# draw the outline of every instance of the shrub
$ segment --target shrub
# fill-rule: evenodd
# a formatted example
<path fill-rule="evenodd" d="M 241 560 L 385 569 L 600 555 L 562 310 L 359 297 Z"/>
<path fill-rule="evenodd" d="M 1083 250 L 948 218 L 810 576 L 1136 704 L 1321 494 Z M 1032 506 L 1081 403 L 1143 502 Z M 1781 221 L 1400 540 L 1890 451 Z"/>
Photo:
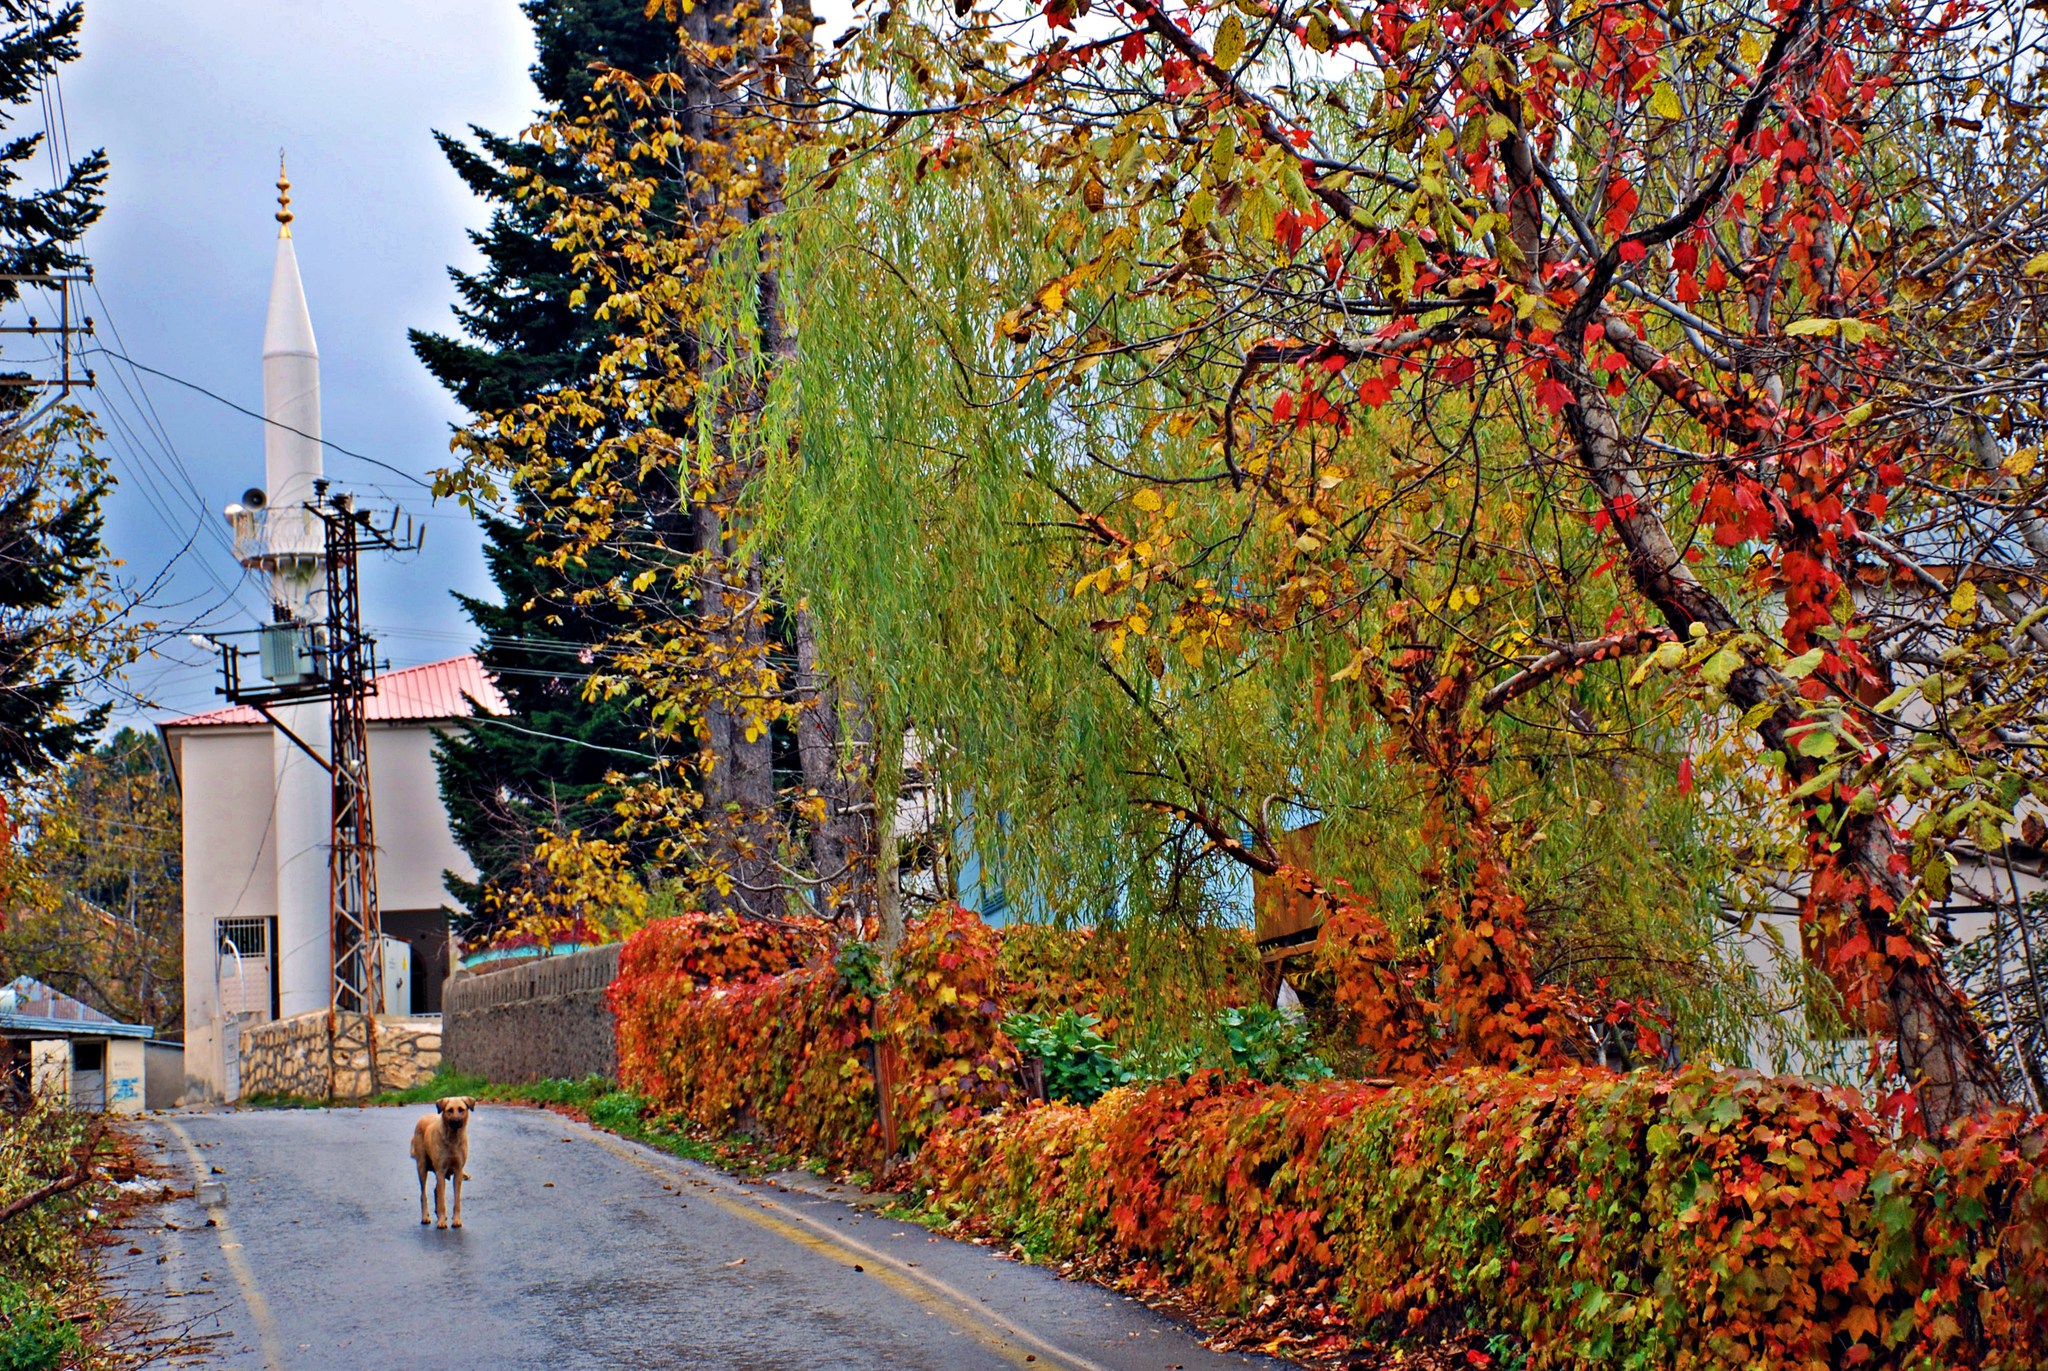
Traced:
<path fill-rule="evenodd" d="M 1101 1035 L 1097 1016 L 1066 1009 L 1053 1016 L 1024 1013 L 1011 1014 L 1000 1026 L 1025 1058 L 1036 1058 L 1042 1063 L 1044 1088 L 1050 1101 L 1088 1105 L 1111 1089 L 1136 1079 L 1123 1064 L 1115 1045 Z"/>
<path fill-rule="evenodd" d="M 1056 1257 L 1094 1256 L 1145 1268 L 1224 1310 L 1248 1310 L 1270 1295 L 1296 1304 L 1330 1298 L 1357 1322 L 1400 1329 L 1440 1314 L 1520 1338 L 1532 1367 L 1878 1366 L 2016 1368 L 2048 1366 L 2048 1167 L 2042 1166 L 2045 1121 L 2006 1115 L 1978 1121 L 1944 1147 L 1892 1142 L 1851 1098 L 1794 1082 L 1692 1068 L 1675 1076 L 1576 1069 L 1524 1074 L 1474 1070 L 1391 1091 L 1348 1082 L 1270 1087 L 1202 1074 L 1187 1082 L 1114 1091 L 1092 1110 L 1053 1105 L 999 1113 L 933 1134 L 912 1172 L 939 1205 Z"/>
<path fill-rule="evenodd" d="M 646 1097 L 650 1104 L 716 1133 L 738 1132 L 804 1155 L 869 1166 L 883 1162 L 876 1084 L 877 1034 L 886 1046 L 899 1149 L 913 1148 L 940 1120 L 965 1118 L 1016 1095 L 1014 1049 L 1000 1036 L 992 993 L 996 952 L 995 935 L 970 912 L 949 908 L 913 922 L 898 950 L 879 1001 L 872 996 L 879 964 L 854 943 L 801 969 L 792 969 L 798 953 L 823 949 L 808 933 L 787 943 L 769 927 L 699 919 L 666 921 L 627 941 L 611 996 L 617 1023 L 621 1085 Z"/>
<path fill-rule="evenodd" d="M 73 1325 L 43 1303 L 26 1288 L 0 1274 L 0 1371 L 56 1371 L 83 1352 L 83 1343 Z"/>
<path fill-rule="evenodd" d="M 743 920 L 735 915 L 694 912 L 654 922 L 628 938 L 621 948 L 619 970 L 606 995 L 615 1018 L 620 1083 L 654 1083 L 665 1048 L 665 1028 L 702 989 L 748 982 L 789 972 L 820 953 L 825 945 L 822 930 L 804 925 Z"/>
<path fill-rule="evenodd" d="M 1192 1042 L 1167 1051 L 1128 1052 L 1102 1035 L 1098 1017 L 1068 1009 L 1051 1016 L 1016 1012 L 1003 1021 L 1002 1028 L 1024 1057 L 1039 1059 L 1049 1101 L 1089 1105 L 1113 1088 L 1135 1082 L 1183 1078 L 1205 1069 L 1220 1070 L 1230 1079 L 1247 1078 L 1260 1081 L 1300 1081 L 1330 1078 L 1330 1069 L 1310 1051 L 1306 1028 L 1269 1006 L 1230 1006 L 1206 1017 L 1220 1051 Z"/>

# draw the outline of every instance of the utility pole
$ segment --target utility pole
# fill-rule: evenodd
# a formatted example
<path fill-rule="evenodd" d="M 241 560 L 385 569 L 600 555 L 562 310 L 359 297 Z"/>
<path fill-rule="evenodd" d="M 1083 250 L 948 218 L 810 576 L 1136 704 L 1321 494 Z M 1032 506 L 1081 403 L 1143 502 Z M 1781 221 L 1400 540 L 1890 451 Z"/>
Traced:
<path fill-rule="evenodd" d="M 375 694 L 375 640 L 362 630 L 359 586 L 360 554 L 366 551 L 400 553 L 418 550 L 422 538 L 401 510 L 377 521 L 347 493 L 328 494 L 328 481 L 313 481 L 315 497 L 302 508 L 322 526 L 321 560 L 325 576 L 324 614 L 318 625 L 280 605 L 278 621 L 257 630 L 261 644 L 255 653 L 237 649 L 221 634 L 213 640 L 221 655 L 223 697 L 257 710 L 328 774 L 330 784 L 329 909 L 330 950 L 329 1023 L 332 1047 L 329 1094 L 374 1093 L 376 1078 L 374 1021 L 382 995 L 382 941 L 366 716 L 368 700 Z M 325 757 L 273 712 L 279 705 L 327 701 L 330 739 Z M 240 542 L 262 543 L 257 512 L 239 504 L 229 512 Z M 340 1062 L 366 1061 L 369 1073 L 362 1092 L 344 1088 Z M 257 655 L 267 685 L 245 686 L 241 679 L 241 660 Z"/>
<path fill-rule="evenodd" d="M 347 493 L 326 498 L 327 481 L 315 481 L 316 501 L 309 507 L 323 523 L 327 585 L 327 670 L 331 686 L 329 759 L 332 784 L 330 868 L 332 959 L 331 1013 L 337 1060 L 359 1032 L 373 1094 L 376 1078 L 374 1015 L 382 1000 L 383 959 L 366 717 L 367 701 L 374 689 L 374 642 L 361 629 L 358 555 L 365 550 L 392 552 L 416 550 L 420 542 L 409 526 L 401 537 L 395 510 L 391 527 L 378 528 Z"/>
<path fill-rule="evenodd" d="M 77 359 L 77 340 L 94 336 L 95 321 L 74 306 L 73 292 L 93 282 L 90 269 L 83 273 L 0 273 L 0 291 L 10 303 L 24 287 L 55 294 L 56 322 L 46 322 L 38 315 L 28 315 L 26 324 L 0 324 L 0 334 L 53 339 L 56 352 L 57 375 L 48 378 L 22 374 L 0 375 L 0 388 L 14 387 L 51 392 L 40 404 L 23 403 L 0 418 L 0 438 L 25 430 L 76 389 L 94 386 L 96 374 Z"/>

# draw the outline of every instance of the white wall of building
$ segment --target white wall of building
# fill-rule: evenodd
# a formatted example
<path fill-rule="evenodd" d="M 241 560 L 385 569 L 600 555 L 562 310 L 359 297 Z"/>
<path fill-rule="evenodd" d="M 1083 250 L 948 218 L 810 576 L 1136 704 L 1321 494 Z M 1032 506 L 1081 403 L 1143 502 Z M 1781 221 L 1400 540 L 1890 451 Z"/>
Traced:
<path fill-rule="evenodd" d="M 171 737 L 183 798 L 183 875 L 185 922 L 185 1065 L 190 1088 L 207 1098 L 220 1096 L 224 1045 L 221 1039 L 216 927 L 219 919 L 269 917 L 276 914 L 276 798 L 272 730 L 265 726 L 177 730 Z"/>
<path fill-rule="evenodd" d="M 455 843 L 441 796 L 433 755 L 437 730 L 424 725 L 400 726 L 372 724 L 368 730 L 380 908 L 395 910 L 436 909 L 450 902 L 442 875 L 451 869 L 464 879 L 474 879 L 476 872 L 465 853 Z"/>
<path fill-rule="evenodd" d="M 317 872 L 319 920 L 280 920 L 280 1008 L 285 1015 L 326 1006 L 330 971 L 326 921 L 328 838 L 327 775 L 267 726 L 216 725 L 167 729 L 181 783 L 184 805 L 186 1073 L 191 1098 L 222 1098 L 226 1079 L 218 958 L 218 919 L 271 918 L 281 914 L 279 858 L 290 847 L 307 893 Z M 409 724 L 372 724 L 368 730 L 380 906 L 385 909 L 437 909 L 448 902 L 442 873 L 449 869 L 472 879 L 476 871 L 453 839 L 433 762 L 434 726 Z M 289 747 L 319 785 L 301 785 L 298 805 L 278 803 L 292 785 L 305 779 L 278 766 L 277 746 Z"/>

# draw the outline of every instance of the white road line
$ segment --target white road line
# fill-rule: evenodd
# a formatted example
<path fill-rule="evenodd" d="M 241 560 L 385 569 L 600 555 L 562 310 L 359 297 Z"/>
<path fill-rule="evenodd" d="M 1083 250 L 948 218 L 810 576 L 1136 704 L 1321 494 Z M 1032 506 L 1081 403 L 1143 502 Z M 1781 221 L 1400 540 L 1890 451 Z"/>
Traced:
<path fill-rule="evenodd" d="M 207 1211 L 215 1226 L 222 1256 L 239 1289 L 256 1329 L 266 1371 L 287 1371 L 281 1340 L 265 1298 L 255 1284 L 253 1274 L 242 1255 L 242 1244 L 230 1241 L 231 1229 L 225 1205 L 208 1207 Z M 155 1121 L 165 1127 L 179 1140 L 192 1164 L 195 1189 L 208 1175 L 207 1165 L 190 1136 L 175 1122 L 168 1118 L 160 1118 Z"/>

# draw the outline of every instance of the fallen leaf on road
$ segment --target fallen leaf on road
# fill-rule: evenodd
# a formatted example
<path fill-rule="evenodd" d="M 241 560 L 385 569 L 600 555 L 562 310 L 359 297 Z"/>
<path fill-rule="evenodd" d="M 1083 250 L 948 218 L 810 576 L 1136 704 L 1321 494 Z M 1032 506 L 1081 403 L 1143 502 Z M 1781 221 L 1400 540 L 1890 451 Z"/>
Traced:
<path fill-rule="evenodd" d="M 727 1263 L 724 1265 L 729 1268 L 740 1266 L 746 1264 L 747 1258 L 743 1257 Z"/>

